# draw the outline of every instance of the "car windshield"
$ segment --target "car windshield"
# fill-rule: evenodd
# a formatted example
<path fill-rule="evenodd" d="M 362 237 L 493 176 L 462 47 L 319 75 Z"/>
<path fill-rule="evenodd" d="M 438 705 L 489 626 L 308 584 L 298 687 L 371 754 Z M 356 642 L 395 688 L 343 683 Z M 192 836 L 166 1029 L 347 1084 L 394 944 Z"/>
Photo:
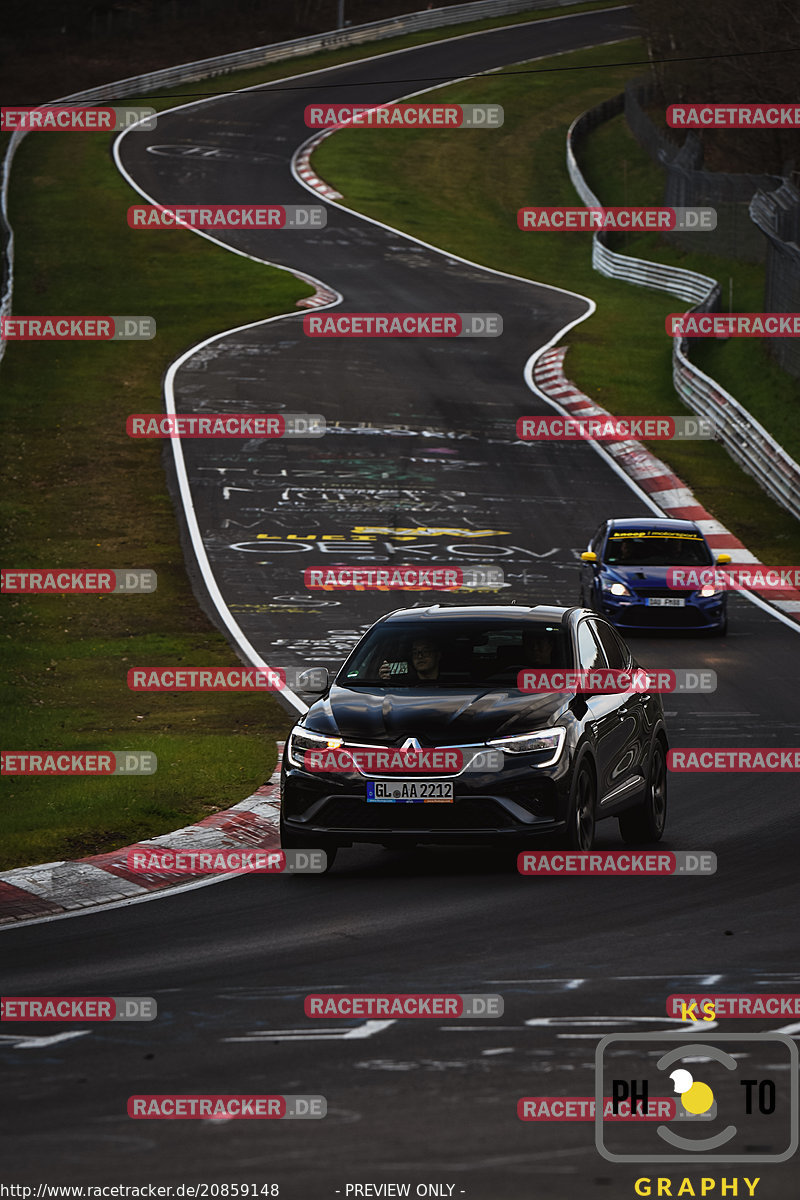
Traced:
<path fill-rule="evenodd" d="M 572 666 L 568 643 L 560 626 L 538 622 L 488 623 L 484 620 L 461 620 L 446 624 L 439 618 L 429 623 L 424 621 L 382 623 L 367 634 L 339 672 L 336 682 L 341 686 L 374 686 L 396 688 L 450 687 L 454 688 L 515 687 L 518 672 L 527 668 L 563 668 Z"/>
<path fill-rule="evenodd" d="M 713 563 L 712 556 L 705 541 L 699 533 L 671 531 L 623 530 L 612 533 L 608 539 L 604 560 L 608 565 L 627 567 L 670 566 L 707 566 Z"/>

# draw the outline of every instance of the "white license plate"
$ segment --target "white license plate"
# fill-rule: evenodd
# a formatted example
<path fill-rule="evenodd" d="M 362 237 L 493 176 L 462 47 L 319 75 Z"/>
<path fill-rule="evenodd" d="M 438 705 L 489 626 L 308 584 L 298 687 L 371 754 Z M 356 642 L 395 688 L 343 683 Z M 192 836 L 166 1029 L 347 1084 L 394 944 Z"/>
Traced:
<path fill-rule="evenodd" d="M 647 605 L 657 607 L 684 607 L 686 602 L 684 598 L 672 597 L 647 597 Z"/>
<path fill-rule="evenodd" d="M 454 783 L 450 782 L 399 779 L 385 782 L 367 782 L 367 791 L 366 798 L 368 802 L 401 803 L 445 803 L 454 801 Z"/>

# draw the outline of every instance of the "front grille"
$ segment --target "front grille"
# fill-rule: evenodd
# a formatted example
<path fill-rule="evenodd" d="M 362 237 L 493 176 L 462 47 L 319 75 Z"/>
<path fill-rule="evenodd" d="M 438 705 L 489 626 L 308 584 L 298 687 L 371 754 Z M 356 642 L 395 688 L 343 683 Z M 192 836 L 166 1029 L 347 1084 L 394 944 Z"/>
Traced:
<path fill-rule="evenodd" d="M 663 597 L 682 598 L 687 599 L 693 595 L 693 590 L 682 590 L 644 586 L 638 589 L 634 584 L 633 589 L 638 598 L 643 599 L 650 597 L 659 598 Z"/>
<path fill-rule="evenodd" d="M 518 827 L 518 823 L 499 805 L 491 799 L 467 799 L 441 804 L 395 804 L 367 803 L 354 798 L 332 798 L 316 816 L 315 822 L 328 828 L 353 830 L 474 829 L 497 830 Z"/>
<path fill-rule="evenodd" d="M 627 626 L 651 626 L 655 623 L 671 627 L 682 628 L 706 628 L 709 623 L 700 610 L 693 606 L 681 607 L 631 607 L 619 612 L 615 619 Z"/>
<path fill-rule="evenodd" d="M 425 779 L 455 777 L 470 769 L 469 765 L 475 756 L 486 753 L 488 746 L 484 743 L 473 743 L 461 745 L 442 745 L 419 738 L 420 743 L 420 753 L 436 751 L 439 757 L 451 751 L 462 757 L 457 765 L 423 766 L 416 767 L 403 765 L 402 771 L 396 766 L 380 765 L 377 761 L 364 763 L 360 772 L 364 777 L 372 779 L 393 779 L 401 772 L 403 777 Z M 345 740 L 341 749 L 368 752 L 403 752 L 405 737 L 390 743 L 365 743 Z"/>

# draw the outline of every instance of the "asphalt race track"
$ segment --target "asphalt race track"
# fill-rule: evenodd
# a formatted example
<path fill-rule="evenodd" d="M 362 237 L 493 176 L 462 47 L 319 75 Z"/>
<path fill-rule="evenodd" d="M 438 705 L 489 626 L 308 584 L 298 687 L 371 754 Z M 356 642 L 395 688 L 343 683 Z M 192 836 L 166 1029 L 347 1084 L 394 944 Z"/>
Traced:
<path fill-rule="evenodd" d="M 585 299 L 465 265 L 329 205 L 327 227 L 314 233 L 220 231 L 222 241 L 257 257 L 307 273 L 344 296 L 338 312 L 493 312 L 503 315 L 502 339 L 308 338 L 301 327 L 306 312 L 222 337 L 188 358 L 173 379 L 177 412 L 303 412 L 323 414 L 332 430 L 323 438 L 280 442 L 184 441 L 182 445 L 203 542 L 220 591 L 245 635 L 270 665 L 338 664 L 361 633 L 386 610 L 385 596 L 311 596 L 303 586 L 303 569 L 333 563 L 500 564 L 511 587 L 503 595 L 527 603 L 533 587 L 541 601 L 574 600 L 575 560 L 571 550 L 596 528 L 596 487 L 615 487 L 608 504 L 631 509 L 631 490 L 613 479 L 590 448 L 516 444 L 515 421 L 527 412 L 553 412 L 526 387 L 522 372 L 531 353 L 588 310 Z M 290 157 L 311 134 L 303 119 L 304 106 L 323 100 L 379 101 L 418 91 L 440 80 L 632 34 L 628 9 L 473 37 L 323 73 L 298 91 L 299 81 L 194 106 L 160 119 L 157 131 L 128 133 L 119 144 L 120 162 L 142 191 L 164 205 L 196 198 L 213 203 L 321 203 L 290 176 Z M 235 148 L 235 159 L 168 157 L 160 148 L 197 145 Z M 139 237 L 170 237 L 170 233 L 142 231 Z"/>
<path fill-rule="evenodd" d="M 786 1200 L 798 1196 L 797 1165 L 616 1165 L 596 1153 L 592 1123 L 526 1124 L 515 1113 L 521 1096 L 593 1096 L 595 1044 L 602 1034 L 676 1029 L 664 1014 L 667 995 L 703 987 L 719 991 L 798 992 L 796 897 L 796 782 L 791 775 L 672 775 L 665 849 L 716 852 L 718 873 L 704 878 L 522 878 L 509 852 L 344 850 L 327 877 L 244 877 L 138 904 L 3 931 L 4 995 L 154 995 L 160 1011 L 156 1022 L 82 1027 L 18 1025 L 0 1035 L 5 1081 L 0 1147 L 20 1182 L 277 1183 L 288 1200 L 344 1196 L 348 1184 L 394 1182 L 447 1185 L 437 1194 L 479 1200 L 561 1200 L 630 1197 L 638 1176 L 761 1176 L 758 1196 Z M 191 497 L 214 578 L 243 635 L 270 665 L 337 665 L 366 626 L 390 606 L 378 593 L 308 595 L 302 570 L 331 563 L 499 564 L 509 585 L 497 598 L 525 603 L 575 603 L 578 554 L 602 518 L 649 510 L 589 446 L 516 442 L 516 417 L 552 411 L 527 388 L 522 372 L 531 354 L 587 309 L 582 298 L 467 265 L 330 205 L 326 229 L 313 233 L 220 233 L 216 237 L 252 255 L 308 274 L 342 296 L 343 312 L 498 312 L 505 322 L 502 339 L 308 339 L 302 332 L 303 313 L 224 335 L 189 357 L 174 376 L 177 412 L 321 412 L 330 426 L 325 439 L 285 442 L 183 441 Z M 308 135 L 302 108 L 320 99 L 381 102 L 490 68 L 631 36 L 630 10 L 616 9 L 431 45 L 188 107 L 159 118 L 158 130 L 126 134 L 118 149 L 124 169 L 158 203 L 324 203 L 291 177 L 291 156 Z M 711 667 L 719 674 L 716 694 L 665 697 L 672 745 L 798 746 L 799 632 L 740 598 L 731 602 L 729 637 L 718 640 L 637 638 L 633 651 L 645 666 Z M 308 991 L 495 993 L 506 1000 L 503 1017 L 493 1020 L 310 1021 L 302 1013 Z M 323 1094 L 329 1109 L 322 1121 L 130 1121 L 125 1112 L 129 1095 L 171 1093 Z M 226 159 L 150 153 L 153 145 L 237 147 Z M 721 1022 L 726 1032 L 800 1031 L 800 1025 L 782 1019 Z M 752 1071 L 766 1065 L 781 1088 L 789 1081 L 785 1065 L 753 1052 Z M 599 848 L 620 848 L 616 821 L 599 826 Z M 212 615 L 201 572 L 189 550 L 188 568 Z M 720 1105 L 737 1091 L 733 1081 L 720 1092 Z"/>

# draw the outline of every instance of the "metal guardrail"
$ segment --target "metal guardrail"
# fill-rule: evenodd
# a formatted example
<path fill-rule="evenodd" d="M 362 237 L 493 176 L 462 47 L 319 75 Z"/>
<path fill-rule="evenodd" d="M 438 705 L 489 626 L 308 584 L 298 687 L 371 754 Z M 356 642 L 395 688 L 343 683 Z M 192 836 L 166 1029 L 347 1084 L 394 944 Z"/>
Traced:
<path fill-rule="evenodd" d="M 796 518 L 800 519 L 800 466 L 734 397 L 691 362 L 688 356 L 688 338 L 674 338 L 672 355 L 674 387 L 684 403 L 694 412 L 712 421 L 720 440 L 733 460 L 755 479 L 764 491 Z M 617 253 L 606 245 L 607 235 L 600 231 L 592 235 L 592 266 L 607 277 L 667 292 L 691 303 L 690 311 L 711 311 L 719 309 L 720 285 L 714 278 L 698 273 Z M 603 207 L 580 172 L 575 153 L 575 142 L 590 129 L 622 111 L 625 96 L 621 95 L 584 113 L 573 121 L 567 133 L 567 169 L 571 180 L 582 201 L 589 207 Z"/>
<path fill-rule="evenodd" d="M 754 227 L 760 231 L 767 243 L 764 309 L 773 312 L 789 312 L 797 309 L 800 296 L 800 188 L 788 178 L 784 178 L 780 186 L 771 190 L 759 190 L 753 195 L 749 207 L 749 215 Z M 800 378 L 800 344 L 797 338 L 776 338 L 770 345 L 771 355 L 782 368 L 796 378 Z"/>
<path fill-rule="evenodd" d="M 582 0 L 473 0 L 451 7 L 426 10 L 332 31 L 209 58 L 128 78 L 82 91 L 47 103 L 51 105 L 101 102 L 144 95 L 157 89 L 210 78 L 318 52 L 359 45 L 404 34 L 532 10 L 575 6 Z M 5 240 L 3 255 L 3 291 L 0 297 L 0 317 L 10 315 L 13 292 L 14 240 L 8 217 L 8 182 L 16 150 L 28 131 L 16 130 L 11 138 L 4 158 L 2 186 L 0 190 L 0 228 Z M 0 360 L 5 352 L 5 341 L 0 338 Z"/>
<path fill-rule="evenodd" d="M 641 286 L 662 290 L 702 307 L 713 307 L 713 292 L 719 290 L 718 282 L 711 277 L 683 269 L 623 255 L 609 249 L 606 243 L 607 235 L 602 232 L 594 232 L 592 240 L 592 266 L 600 273 L 610 278 L 619 279 Z M 591 190 L 578 165 L 573 145 L 590 130 L 623 111 L 625 94 L 621 94 L 575 118 L 567 132 L 567 169 L 571 180 L 582 201 L 589 207 L 602 207 L 602 203 Z"/>
<path fill-rule="evenodd" d="M 730 455 L 743 469 L 754 477 L 765 491 L 795 517 L 800 517 L 800 467 L 749 412 L 713 380 L 690 362 L 676 339 L 673 361 L 673 377 L 676 388 L 684 401 L 696 413 L 711 420 L 719 431 L 719 437 Z"/>

